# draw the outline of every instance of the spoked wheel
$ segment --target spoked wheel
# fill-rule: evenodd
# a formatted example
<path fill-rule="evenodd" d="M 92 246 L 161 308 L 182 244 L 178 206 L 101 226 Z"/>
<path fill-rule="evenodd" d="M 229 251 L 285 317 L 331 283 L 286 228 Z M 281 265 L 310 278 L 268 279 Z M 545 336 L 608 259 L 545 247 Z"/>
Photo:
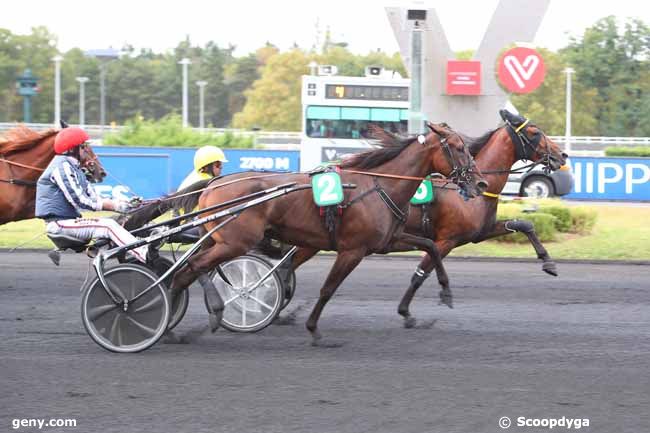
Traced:
<path fill-rule="evenodd" d="M 159 278 L 155 273 L 142 265 L 123 263 L 106 270 L 104 274 L 107 282 L 119 303 L 115 303 L 97 277 L 90 281 L 83 289 L 81 309 L 82 321 L 87 332 L 96 343 L 109 351 L 125 353 L 139 352 L 148 348 L 157 342 L 166 330 L 169 322 L 171 309 L 167 289 L 164 284 L 158 284 L 145 293 L 145 289 Z M 140 298 L 134 299 L 141 294 Z"/>
<path fill-rule="evenodd" d="M 243 255 L 220 265 L 222 271 L 232 286 L 226 283 L 216 270 L 212 276 L 212 280 L 224 301 L 225 307 L 222 322 L 224 328 L 236 332 L 256 332 L 268 326 L 278 314 L 282 306 L 284 297 L 284 288 L 280 279 L 276 272 L 271 273 L 267 279 L 254 289 L 251 288 L 258 282 L 272 269 L 272 265 L 264 259 L 250 255 Z"/>
<path fill-rule="evenodd" d="M 168 293 L 171 304 L 171 315 L 168 327 L 168 330 L 171 330 L 177 326 L 183 318 L 187 310 L 189 303 L 189 290 L 185 289 L 173 300 L 169 288 Z M 173 266 L 174 262 L 167 258 L 160 256 L 155 259 L 151 265 L 155 273 L 160 276 L 164 274 L 167 270 Z M 163 281 L 167 288 L 171 286 L 172 275 Z"/>

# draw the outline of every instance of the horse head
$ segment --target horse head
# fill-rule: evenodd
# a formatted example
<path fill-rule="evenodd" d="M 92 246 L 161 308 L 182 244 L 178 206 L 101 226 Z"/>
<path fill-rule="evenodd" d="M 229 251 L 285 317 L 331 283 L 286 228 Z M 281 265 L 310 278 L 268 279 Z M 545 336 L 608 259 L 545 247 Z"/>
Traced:
<path fill-rule="evenodd" d="M 82 170 L 85 173 L 86 177 L 90 182 L 95 183 L 101 182 L 107 174 L 90 145 L 86 143 L 79 146 L 79 159 Z"/>
<path fill-rule="evenodd" d="M 565 164 L 567 156 L 554 141 L 547 136 L 540 128 L 521 115 L 514 114 L 504 109 L 499 111 L 500 116 L 506 124 L 506 127 L 511 138 L 516 147 L 517 160 L 529 160 L 535 162 L 541 162 L 547 170 L 557 170 Z"/>
<path fill-rule="evenodd" d="M 449 173 L 447 177 L 459 186 L 461 194 L 466 199 L 478 196 L 487 189 L 488 183 L 482 176 L 461 136 L 445 124 L 435 124 L 427 122 L 427 125 L 431 132 L 421 144 L 434 146 L 432 154 L 432 166 L 443 167 L 447 167 L 445 171 Z M 439 169 L 436 171 L 443 171 Z"/>

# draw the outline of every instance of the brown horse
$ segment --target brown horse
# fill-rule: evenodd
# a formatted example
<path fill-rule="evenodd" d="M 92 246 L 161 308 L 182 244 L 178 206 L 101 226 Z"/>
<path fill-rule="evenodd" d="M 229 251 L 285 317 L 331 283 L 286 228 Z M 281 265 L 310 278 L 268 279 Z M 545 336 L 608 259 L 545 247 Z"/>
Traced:
<path fill-rule="evenodd" d="M 455 248 L 470 242 L 477 243 L 487 239 L 522 231 L 528 238 L 540 259 L 544 261 L 543 270 L 552 275 L 557 275 L 555 265 L 536 235 L 532 223 L 524 220 L 496 220 L 498 197 L 505 185 L 512 166 L 516 161 L 525 159 L 543 164 L 554 171 L 565 163 L 566 157 L 557 145 L 536 126 L 525 119 L 502 110 L 501 114 L 506 123 L 501 127 L 491 131 L 478 138 L 464 137 L 479 169 L 489 183 L 489 189 L 481 196 L 469 201 L 464 200 L 454 191 L 446 189 L 437 189 L 434 203 L 423 205 L 412 205 L 405 229 L 409 233 L 434 240 L 440 259 L 445 257 Z M 416 321 L 409 311 L 409 305 L 415 293 L 435 267 L 440 281 L 442 268 L 442 284 L 441 301 L 451 306 L 451 298 L 445 299 L 445 286 L 448 282 L 441 262 L 435 257 L 427 253 L 411 278 L 411 284 L 400 303 L 398 311 L 404 318 L 406 327 L 413 327 Z M 294 270 L 316 254 L 317 250 L 301 248 L 294 255 L 293 266 Z M 394 251 L 403 250 L 397 247 Z"/>
<path fill-rule="evenodd" d="M 8 222 L 34 218 L 35 214 L 36 182 L 55 155 L 53 147 L 54 141 L 59 130 L 51 129 L 41 133 L 33 131 L 22 125 L 7 132 L 4 139 L 0 139 L 0 225 Z M 84 144 L 79 147 L 76 155 L 87 178 L 92 182 L 101 182 L 107 174 L 89 144 Z M 63 121 L 62 126 L 67 127 Z"/>
<path fill-rule="evenodd" d="M 488 186 L 474 168 L 473 161 L 460 136 L 449 129 L 436 125 L 430 125 L 431 133 L 401 140 L 383 140 L 383 147 L 352 157 L 340 166 L 342 182 L 355 184 L 357 188 L 347 193 L 345 209 L 334 234 L 337 258 L 320 292 L 320 296 L 306 324 L 316 345 L 320 339 L 317 323 L 324 307 L 341 283 L 366 255 L 387 252 L 395 245 L 407 245 L 415 249 L 422 249 L 433 255 L 437 254 L 432 241 L 402 232 L 404 213 L 423 176 L 433 171 L 456 176 L 468 195 L 475 196 Z M 175 274 L 171 286 L 174 297 L 199 277 L 211 271 L 221 263 L 244 254 L 264 238 L 266 231 L 270 229 L 276 238 L 286 243 L 313 249 L 331 249 L 331 237 L 324 225 L 309 190 L 302 190 L 247 210 L 229 224 L 212 235 L 210 245 L 205 244 L 200 252 L 190 259 L 189 264 Z M 251 177 L 248 172 L 215 181 L 198 197 L 198 205 L 202 208 L 288 182 L 310 183 L 309 174 L 290 174 L 272 177 L 265 176 L 243 182 L 232 183 L 238 177 Z M 195 196 L 186 197 L 182 206 L 187 209 L 193 208 L 197 201 Z M 211 316 L 219 315 L 223 309 L 223 303 L 209 306 Z M 206 224 L 206 230 L 212 229 L 217 222 Z"/>
<path fill-rule="evenodd" d="M 455 248 L 470 242 L 475 243 L 516 232 L 522 232 L 526 235 L 536 251 L 538 258 L 544 262 L 543 270 L 552 275 L 557 275 L 555 264 L 537 237 L 532 223 L 524 220 L 496 220 L 498 196 L 505 186 L 512 166 L 517 160 L 527 160 L 540 163 L 550 170 L 557 170 L 566 163 L 567 155 L 539 128 L 523 117 L 501 110 L 500 114 L 505 122 L 503 126 L 487 133 L 477 139 L 469 139 L 469 146 L 476 159 L 477 167 L 485 173 L 490 185 L 488 191 L 482 196 L 467 202 L 458 199 L 456 195 L 441 190 L 432 206 L 423 207 L 417 212 L 411 212 L 406 231 L 433 239 L 442 259 Z M 427 254 L 423 259 L 413 275 L 410 284 L 399 305 L 398 313 L 404 317 L 406 327 L 415 326 L 415 319 L 410 315 L 409 306 L 415 293 L 434 267 L 438 267 L 437 258 Z"/>
<path fill-rule="evenodd" d="M 36 132 L 24 126 L 20 126 L 5 133 L 4 137 L 0 137 L 0 225 L 9 222 L 33 218 L 35 209 L 36 181 L 54 156 L 53 143 L 58 131 L 53 129 L 42 132 Z"/>

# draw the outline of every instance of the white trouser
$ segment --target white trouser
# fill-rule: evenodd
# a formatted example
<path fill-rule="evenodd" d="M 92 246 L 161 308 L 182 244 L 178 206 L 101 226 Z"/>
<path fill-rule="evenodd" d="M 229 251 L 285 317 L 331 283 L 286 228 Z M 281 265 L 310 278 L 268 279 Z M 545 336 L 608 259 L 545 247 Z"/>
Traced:
<path fill-rule="evenodd" d="M 79 218 L 65 220 L 53 221 L 47 224 L 46 228 L 47 234 L 62 234 L 73 237 L 88 243 L 91 239 L 104 238 L 110 238 L 117 246 L 123 246 L 139 240 L 131 234 L 114 220 L 109 218 Z M 135 258 L 146 264 L 147 247 L 146 245 L 129 251 Z"/>

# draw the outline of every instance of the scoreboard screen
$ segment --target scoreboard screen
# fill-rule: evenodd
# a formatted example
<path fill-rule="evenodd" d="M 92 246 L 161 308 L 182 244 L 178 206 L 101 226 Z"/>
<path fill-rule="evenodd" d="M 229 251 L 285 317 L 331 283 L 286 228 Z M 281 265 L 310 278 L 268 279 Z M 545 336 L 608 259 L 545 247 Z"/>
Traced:
<path fill-rule="evenodd" d="M 361 100 L 384 101 L 408 101 L 408 95 L 409 91 L 408 87 L 386 86 L 379 86 L 332 84 L 327 84 L 326 87 L 325 97 L 328 99 L 346 99 Z"/>

